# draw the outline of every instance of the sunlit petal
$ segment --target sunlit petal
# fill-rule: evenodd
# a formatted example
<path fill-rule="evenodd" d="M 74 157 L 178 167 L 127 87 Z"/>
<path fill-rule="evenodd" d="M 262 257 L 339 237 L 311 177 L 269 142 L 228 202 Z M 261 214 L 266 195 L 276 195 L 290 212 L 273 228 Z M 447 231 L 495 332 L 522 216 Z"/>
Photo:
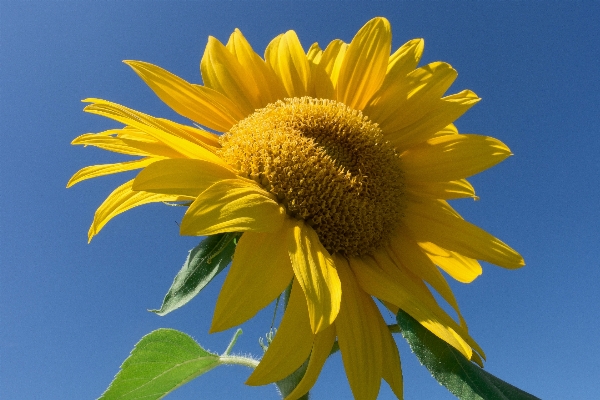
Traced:
<path fill-rule="evenodd" d="M 411 231 L 414 238 L 419 242 L 432 242 L 446 249 L 458 252 L 468 257 L 489 262 L 505 268 L 513 269 L 522 267 L 524 263 L 523 258 L 513 249 L 498 239 L 472 224 L 456 216 L 456 212 L 445 202 L 414 197 L 407 202 L 407 208 L 404 222 Z"/>
<path fill-rule="evenodd" d="M 337 85 L 337 100 L 342 102 L 355 109 L 362 110 L 373 95 L 379 88 L 384 80 L 391 48 L 391 26 L 385 18 L 378 17 L 371 20 L 360 29 L 351 42 L 344 56 Z"/>
<path fill-rule="evenodd" d="M 191 84 L 163 69 L 152 64 L 138 61 L 125 61 L 147 84 L 155 92 L 157 96 L 176 112 L 200 124 L 219 131 L 226 131 L 236 122 L 245 116 L 231 100 L 219 93 L 206 87 Z"/>
<path fill-rule="evenodd" d="M 336 257 L 336 261 L 342 286 L 342 303 L 336 325 L 336 331 L 345 369 L 354 397 L 358 399 L 376 399 L 381 384 L 383 362 L 382 361 L 382 336 L 380 332 L 380 313 L 370 296 L 365 293 L 358 285 L 357 278 L 349 267 L 347 261 L 341 257 Z"/>
<path fill-rule="evenodd" d="M 277 231 L 283 223 L 285 217 L 285 212 L 279 204 L 275 201 L 262 189 L 254 183 L 239 179 L 228 179 L 217 182 L 201 193 L 189 207 L 181 223 L 180 231 L 182 235 L 190 235 L 199 236 L 227 232 L 241 232 L 245 231 L 268 232 Z"/>
<path fill-rule="evenodd" d="M 265 59 L 272 69 L 282 82 L 288 96 L 293 97 L 300 97 L 312 94 L 312 80 L 309 61 L 295 32 L 290 30 L 272 40 L 265 50 Z"/>
<path fill-rule="evenodd" d="M 340 300 L 342 296 L 340 283 L 336 268 L 332 258 L 320 242 L 318 237 L 314 230 L 302 222 L 296 222 L 289 232 L 287 240 L 289 253 L 296 278 L 305 294 L 308 307 L 312 330 L 315 334 L 323 330 L 333 323 L 339 311 L 340 305 Z"/>
<path fill-rule="evenodd" d="M 236 174 L 230 169 L 208 161 L 192 159 L 170 159 L 156 162 L 141 171 L 134 180 L 133 189 L 156 193 L 173 194 L 193 196 L 197 196 L 214 184 L 223 180 L 237 178 Z"/>
<path fill-rule="evenodd" d="M 285 230 L 292 228 L 289 223 L 283 225 L 281 231 L 270 233 L 245 232 L 237 245 L 234 258 L 218 298 L 211 327 L 211 332 L 218 332 L 239 325 L 255 315 L 259 311 L 265 307 L 281 294 L 292 281 L 293 272 L 287 249 L 280 245 L 281 237 L 286 235 Z"/>
<path fill-rule="evenodd" d="M 498 140 L 490 137 L 477 135 L 448 135 L 432 138 L 403 152 L 400 158 L 407 181 L 424 182 L 431 182 L 448 181 L 465 178 L 476 174 L 501 162 L 512 154 L 509 148 Z"/>
<path fill-rule="evenodd" d="M 285 378 L 297 369 L 308 357 L 313 346 L 314 336 L 311 330 L 304 294 L 298 282 L 294 280 L 287 308 L 276 334 L 259 364 L 245 383 L 254 386 L 268 384 Z"/>
<path fill-rule="evenodd" d="M 287 400 L 293 400 L 297 399 L 308 392 L 313 386 L 317 380 L 322 368 L 330 353 L 336 337 L 335 324 L 330 326 L 321 332 L 315 335 L 313 346 L 305 374 L 294 390 L 284 399 Z"/>
<path fill-rule="evenodd" d="M 67 184 L 67 188 L 84 180 L 106 175 L 128 171 L 143 168 L 162 159 L 160 158 L 149 157 L 143 159 L 119 163 L 99 165 L 84 167 L 73 175 Z"/>
<path fill-rule="evenodd" d="M 160 194 L 137 191 L 132 190 L 133 179 L 120 186 L 113 191 L 100 206 L 95 213 L 93 221 L 88 233 L 88 241 L 92 240 L 93 236 L 97 235 L 107 222 L 119 214 L 124 212 L 132 208 L 145 204 L 156 202 L 180 201 L 194 199 L 187 196 L 171 195 Z"/>

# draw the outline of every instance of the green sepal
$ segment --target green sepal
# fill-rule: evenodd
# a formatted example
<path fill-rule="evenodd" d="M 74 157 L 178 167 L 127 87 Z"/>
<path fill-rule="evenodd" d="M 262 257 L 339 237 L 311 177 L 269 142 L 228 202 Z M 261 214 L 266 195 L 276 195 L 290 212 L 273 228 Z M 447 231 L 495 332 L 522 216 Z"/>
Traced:
<path fill-rule="evenodd" d="M 492 375 L 464 357 L 460 352 L 425 328 L 408 314 L 400 310 L 396 317 L 403 336 L 409 344 L 411 349 L 420 361 L 430 372 L 435 379 L 452 393 L 460 399 L 467 400 L 533 400 L 538 398 Z"/>
<path fill-rule="evenodd" d="M 207 237 L 197 246 L 190 251 L 186 260 L 183 266 L 176 276 L 159 310 L 148 310 L 162 316 L 163 316 L 184 305 L 194 297 L 216 276 L 231 262 L 240 233 L 224 233 Z"/>
<path fill-rule="evenodd" d="M 308 365 L 309 360 L 307 359 L 299 368 L 287 377 L 279 381 L 275 382 L 278 389 L 279 393 L 283 399 L 293 392 L 303 378 L 306 372 Z M 309 400 L 309 392 L 297 399 L 300 400 Z"/>
<path fill-rule="evenodd" d="M 158 329 L 143 337 L 135 346 L 130 355 L 123 363 L 120 370 L 108 388 L 98 400 L 110 400 L 114 399 L 125 400 L 153 400 L 162 398 L 179 387 L 220 365 L 238 365 L 254 368 L 258 365 L 258 361 L 247 357 L 229 355 L 242 330 L 238 329 L 226 350 L 221 356 L 207 351 L 189 336 L 179 331 L 171 329 Z"/>

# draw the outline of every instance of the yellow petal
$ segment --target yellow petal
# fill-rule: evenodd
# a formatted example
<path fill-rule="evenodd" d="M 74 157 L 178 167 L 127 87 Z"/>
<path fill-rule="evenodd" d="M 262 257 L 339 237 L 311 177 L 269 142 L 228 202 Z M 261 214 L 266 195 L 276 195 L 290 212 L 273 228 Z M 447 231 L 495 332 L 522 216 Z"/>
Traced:
<path fill-rule="evenodd" d="M 222 43 L 215 38 L 210 36 L 201 61 L 201 68 L 202 78 L 205 86 L 221 93 L 234 102 L 243 113 L 247 115 L 251 114 L 256 108 L 260 108 L 262 105 L 259 99 L 259 90 L 251 75 L 247 73 L 239 62 Z"/>
<path fill-rule="evenodd" d="M 312 330 L 316 334 L 331 325 L 338 315 L 342 293 L 339 278 L 333 260 L 321 243 L 315 231 L 302 221 L 294 221 L 294 227 L 289 231 L 287 240 L 289 253 L 296 278 L 305 293 Z"/>
<path fill-rule="evenodd" d="M 449 125 L 443 128 L 434 134 L 434 137 L 441 136 L 450 135 L 454 135 L 459 133 L 458 130 L 454 124 L 449 124 Z"/>
<path fill-rule="evenodd" d="M 382 351 L 383 355 L 382 374 L 383 378 L 388 384 L 398 399 L 403 399 L 403 379 L 399 352 L 393 337 L 388 327 L 383 318 L 379 318 L 379 327 L 382 337 Z"/>
<path fill-rule="evenodd" d="M 366 114 L 375 121 L 379 123 L 383 132 L 394 132 L 415 122 L 438 106 L 441 97 L 455 80 L 457 73 L 449 64 L 441 62 L 434 62 L 410 72 L 407 76 L 397 79 L 386 87 L 382 87 L 365 110 Z"/>
<path fill-rule="evenodd" d="M 337 87 L 337 100 L 344 103 L 350 107 L 358 110 L 362 110 L 381 85 L 385 77 L 391 48 L 391 27 L 386 18 L 378 17 L 366 23 L 357 33 L 349 45 L 341 67 Z"/>
<path fill-rule="evenodd" d="M 339 39 L 336 39 L 331 42 L 323 52 L 314 69 L 314 75 L 316 96 L 320 98 L 336 100 L 336 89 L 340 70 L 348 45 Z"/>
<path fill-rule="evenodd" d="M 123 138 L 139 141 L 157 143 L 159 142 L 156 139 L 142 131 L 134 127 L 126 126 L 121 129 L 117 129 L 109 130 L 97 133 L 97 135 L 113 135 L 118 138 L 125 139 Z"/>
<path fill-rule="evenodd" d="M 221 146 L 219 142 L 219 136 L 211 132 L 195 127 L 187 125 L 176 123 L 172 121 L 166 120 L 162 120 L 168 122 L 168 125 L 176 127 L 179 131 L 179 136 L 193 142 L 199 144 L 204 147 L 211 148 L 220 148 Z"/>
<path fill-rule="evenodd" d="M 235 179 L 237 176 L 232 170 L 208 161 L 192 159 L 169 159 L 156 162 L 140 172 L 134 180 L 133 189 L 156 193 L 172 194 L 192 196 L 196 197 L 210 186 L 222 180 L 229 179 Z"/>
<path fill-rule="evenodd" d="M 323 52 L 319 46 L 317 42 L 316 42 L 312 44 L 307 53 L 307 58 L 310 64 L 319 64 L 317 63 L 319 62 Z M 312 65 L 311 66 L 312 69 Z"/>
<path fill-rule="evenodd" d="M 365 293 L 358 285 L 357 280 L 345 259 L 338 256 L 335 260 L 341 281 L 343 295 L 339 315 L 336 321 L 336 329 L 343 362 L 348 380 L 355 399 L 376 399 L 379 391 L 382 375 L 383 360 L 382 347 L 382 336 L 379 329 L 379 311 L 370 296 Z"/>
<path fill-rule="evenodd" d="M 96 133 L 98 134 L 90 133 L 84 134 L 77 137 L 70 143 L 74 145 L 92 146 L 118 153 L 139 156 L 161 156 L 174 158 L 183 156 L 162 143 L 156 141 L 134 140 L 111 136 L 113 133 L 122 131 L 121 128 L 107 131 Z"/>
<path fill-rule="evenodd" d="M 295 388 L 284 400 L 295 400 L 301 397 L 309 391 L 315 384 L 324 364 L 328 357 L 332 349 L 336 337 L 335 324 L 333 324 L 315 336 L 313 345 L 306 371 L 302 379 Z"/>
<path fill-rule="evenodd" d="M 67 184 L 67 188 L 84 180 L 106 175 L 128 171 L 143 168 L 161 159 L 162 158 L 151 157 L 120 163 L 97 165 L 85 167 L 76 172 L 71 178 Z"/>
<path fill-rule="evenodd" d="M 455 297 L 451 289 L 446 280 L 436 267 L 414 240 L 407 235 L 403 230 L 399 230 L 392 238 L 390 242 L 390 250 L 389 254 L 399 268 L 403 268 L 409 271 L 426 282 L 442 296 L 442 297 L 456 312 L 462 325 L 466 325 Z"/>
<path fill-rule="evenodd" d="M 96 235 L 97 235 L 107 222 L 115 216 L 132 208 L 145 204 L 154 202 L 175 201 L 180 201 L 194 199 L 185 196 L 169 195 L 151 193 L 134 191 L 132 189 L 133 179 L 115 189 L 100 206 L 95 213 L 93 221 L 88 233 L 88 243 Z"/>
<path fill-rule="evenodd" d="M 296 370 L 309 356 L 313 343 L 314 336 L 311 331 L 304 293 L 296 280 L 294 280 L 288 304 L 280 325 L 274 338 L 259 364 L 245 383 L 248 385 L 255 386 L 267 384 L 283 379 Z"/>
<path fill-rule="evenodd" d="M 241 232 L 245 231 L 272 232 L 279 230 L 286 216 L 284 209 L 265 191 L 253 182 L 240 179 L 228 179 L 217 182 L 200 194 L 188 209 L 181 223 L 180 231 L 181 235 L 192 235 L 196 236 L 209 235 L 226 232 Z"/>
<path fill-rule="evenodd" d="M 282 230 L 272 233 L 265 233 L 245 232 L 237 245 L 234 258 L 218 298 L 211 327 L 211 333 L 225 330 L 243 323 L 269 304 L 286 289 L 293 279 L 293 272 L 286 246 L 281 243 L 281 238 L 286 234 L 283 230 L 291 228 L 284 223 Z"/>
<path fill-rule="evenodd" d="M 437 265 L 456 280 L 463 283 L 470 283 L 482 273 L 482 269 L 477 260 L 464 256 L 458 253 L 443 249 L 431 242 L 423 242 L 419 244 L 424 250 L 430 259 Z"/>
<path fill-rule="evenodd" d="M 509 148 L 500 141 L 491 137 L 470 134 L 468 135 L 449 135 L 432 138 L 403 152 L 400 157 L 402 167 L 407 181 L 428 182 L 435 182 L 465 178 L 476 174 L 499 163 L 512 154 Z"/>
<path fill-rule="evenodd" d="M 160 119 L 159 117 L 158 121 L 168 127 L 169 131 L 177 136 L 199 145 L 213 151 L 217 148 L 220 148 L 219 137 L 215 134 L 199 128 L 174 122 L 166 119 Z M 146 141 L 150 143 L 159 143 L 155 138 L 143 131 L 131 126 L 125 126 L 116 136 L 122 139 L 129 139 L 139 141 Z"/>
<path fill-rule="evenodd" d="M 360 258 L 355 257 L 350 259 L 350 265 L 360 285 L 368 294 L 397 306 L 417 320 L 428 330 L 464 354 L 467 358 L 471 357 L 472 351 L 469 345 L 457 332 L 464 334 L 464 330 L 441 309 L 425 285 L 410 274 L 395 267 L 390 260 L 385 260 L 384 255 L 379 255 L 377 262 L 373 259 L 368 257 Z"/>
<path fill-rule="evenodd" d="M 471 359 L 472 362 L 474 362 L 482 368 L 484 368 L 483 361 L 480 355 L 475 352 L 473 352 Z"/>
<path fill-rule="evenodd" d="M 252 77 L 258 89 L 259 100 L 261 108 L 277 100 L 285 97 L 285 90 L 281 82 L 272 69 L 269 68 L 266 63 L 253 49 L 240 30 L 236 28 L 230 37 L 226 47 L 236 58 L 246 72 L 247 75 Z"/>
<path fill-rule="evenodd" d="M 244 118 L 245 116 L 232 101 L 220 93 L 208 88 L 192 84 L 157 66 L 148 63 L 137 61 L 125 61 L 145 82 L 155 93 L 158 97 L 176 112 L 200 124 L 212 129 L 223 132 L 227 131 L 239 120 Z"/>
<path fill-rule="evenodd" d="M 104 116 L 141 130 L 148 134 L 185 157 L 192 158 L 202 159 L 226 166 L 223 160 L 207 148 L 181 137 L 185 132 L 178 131 L 177 126 L 169 121 L 153 117 L 114 103 L 99 99 L 87 99 L 83 101 L 94 103 L 85 107 L 84 111 L 95 114 Z"/>
<path fill-rule="evenodd" d="M 421 58 L 424 48 L 424 39 L 414 39 L 405 43 L 392 54 L 389 58 L 386 76 L 386 82 L 389 78 L 390 82 L 396 79 L 405 77 L 409 73 L 416 68 Z"/>
<path fill-rule="evenodd" d="M 367 115 L 373 114 L 372 119 L 383 113 L 381 109 L 382 105 L 377 106 L 380 110 L 373 110 L 374 103 L 382 102 L 381 95 L 385 93 L 391 93 L 398 90 L 396 89 L 390 92 L 390 88 L 397 87 L 407 86 L 407 81 L 406 76 L 415 69 L 421 57 L 424 47 L 424 43 L 423 39 L 413 39 L 402 46 L 389 57 L 386 74 L 384 80 L 377 93 L 373 96 L 363 112 Z M 387 102 L 387 106 L 394 106 L 393 102 Z"/>
<path fill-rule="evenodd" d="M 513 269 L 523 267 L 524 259 L 513 249 L 498 239 L 476 226 L 457 217 L 456 213 L 444 200 L 433 200 L 411 196 L 407 202 L 407 207 L 403 221 L 412 232 L 412 236 L 419 242 L 432 242 L 445 249 L 455 251 L 468 257 L 489 262 L 505 268 Z"/>
<path fill-rule="evenodd" d="M 475 193 L 473 186 L 465 179 L 456 180 L 441 182 L 421 182 L 411 181 L 405 182 L 406 191 L 421 196 L 432 198 L 448 200 L 453 199 L 470 197 L 476 200 L 480 199 Z"/>
<path fill-rule="evenodd" d="M 453 122 L 480 100 L 474 92 L 467 90 L 462 91 L 462 92 L 442 98 L 438 101 L 436 106 L 432 107 L 428 113 L 414 123 L 397 130 L 392 130 L 384 131 L 386 138 L 400 151 L 404 150 L 412 145 L 422 142 L 433 136 L 439 131 Z"/>
<path fill-rule="evenodd" d="M 283 34 L 276 37 L 270 42 L 265 51 L 265 59 L 272 69 L 282 82 L 288 97 L 294 97 L 311 96 L 313 91 L 311 74 L 309 61 L 295 32 L 291 30 Z"/>
<path fill-rule="evenodd" d="M 432 317 L 446 328 L 446 333 L 451 336 L 449 344 L 458 346 L 457 349 L 463 353 L 465 357 L 470 358 L 472 354 L 472 347 L 481 350 L 479 346 L 469 335 L 466 323 L 458 311 L 458 315 L 462 325 L 457 324 L 439 305 L 421 278 L 410 270 L 399 263 L 397 258 L 386 252 L 373 253 L 373 258 L 383 271 L 389 275 L 394 281 L 403 283 L 415 299 L 415 303 L 425 307 Z M 439 283 L 435 284 L 439 287 Z M 424 323 L 423 326 L 428 327 Z"/>

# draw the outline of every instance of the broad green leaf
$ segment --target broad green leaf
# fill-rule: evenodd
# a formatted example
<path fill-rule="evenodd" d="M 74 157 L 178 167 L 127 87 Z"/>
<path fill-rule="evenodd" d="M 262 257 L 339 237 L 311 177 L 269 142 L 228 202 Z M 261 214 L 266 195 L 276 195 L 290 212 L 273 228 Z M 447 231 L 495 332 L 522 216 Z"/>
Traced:
<path fill-rule="evenodd" d="M 159 329 L 143 337 L 135 346 L 130 355 L 123 363 L 120 371 L 100 399 L 105 400 L 117 399 L 124 400 L 142 399 L 147 400 L 159 399 L 189 381 L 209 371 L 220 364 L 220 357 L 205 350 L 189 336 L 181 332 L 170 329 Z"/>
<path fill-rule="evenodd" d="M 158 329 L 143 337 L 135 346 L 130 355 L 123 363 L 120 371 L 99 400 L 151 400 L 160 399 L 184 384 L 220 365 L 239 365 L 255 369 L 259 362 L 252 358 L 241 356 L 231 356 L 230 353 L 242 331 L 238 328 L 225 352 L 220 356 L 205 350 L 189 336 L 181 332 L 171 329 Z"/>
<path fill-rule="evenodd" d="M 163 316 L 187 303 L 194 297 L 217 275 L 230 263 L 237 243 L 237 239 L 242 235 L 238 233 L 224 233 L 206 237 L 200 244 L 190 251 L 186 260 L 182 268 L 176 276 L 159 310 L 149 310 L 159 315 Z"/>
<path fill-rule="evenodd" d="M 457 350 L 430 332 L 408 314 L 400 310 L 396 318 L 401 330 L 402 334 L 421 363 L 428 369 L 435 379 L 461 400 L 533 400 L 538 398 L 517 388 L 487 372 L 468 360 Z"/>

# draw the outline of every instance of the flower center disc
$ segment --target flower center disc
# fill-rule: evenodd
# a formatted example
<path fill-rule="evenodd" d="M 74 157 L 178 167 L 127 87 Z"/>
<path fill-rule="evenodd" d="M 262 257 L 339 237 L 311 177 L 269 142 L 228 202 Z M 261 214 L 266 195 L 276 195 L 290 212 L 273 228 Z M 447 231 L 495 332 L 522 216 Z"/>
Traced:
<path fill-rule="evenodd" d="M 220 156 L 228 163 L 275 195 L 291 217 L 305 220 L 316 232 L 322 244 L 332 254 L 337 252 L 350 256 L 366 255 L 379 247 L 398 222 L 402 209 L 403 180 L 395 151 L 384 138 L 379 127 L 360 112 L 336 101 L 303 97 L 282 100 L 266 106 L 240 121 L 221 137 Z"/>

